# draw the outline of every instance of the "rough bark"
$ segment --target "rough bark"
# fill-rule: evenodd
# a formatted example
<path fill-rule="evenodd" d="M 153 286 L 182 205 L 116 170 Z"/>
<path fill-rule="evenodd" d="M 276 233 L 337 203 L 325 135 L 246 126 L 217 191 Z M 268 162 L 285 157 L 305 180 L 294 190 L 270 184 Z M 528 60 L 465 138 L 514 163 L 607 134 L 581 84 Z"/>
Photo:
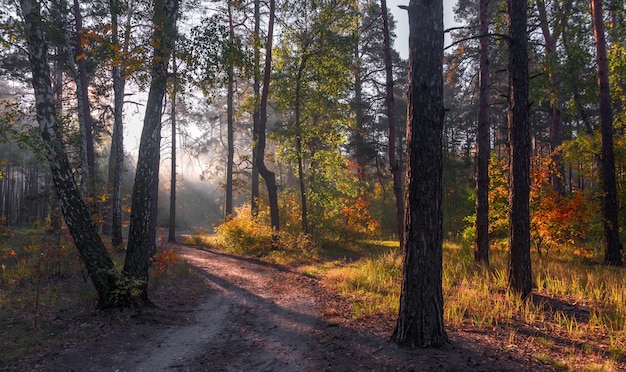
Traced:
<path fill-rule="evenodd" d="M 509 287 L 520 294 L 524 298 L 529 295 L 532 289 L 532 282 L 530 252 L 530 222 L 529 203 L 530 181 L 530 129 L 528 112 L 529 82 L 527 40 L 527 0 L 508 0 L 509 56 L 508 66 L 509 84 L 508 111 L 509 145 L 509 254 L 508 277 Z"/>
<path fill-rule="evenodd" d="M 476 172 L 476 220 L 475 224 L 476 230 L 474 258 L 476 263 L 486 267 L 489 266 L 489 185 L 490 133 L 490 70 L 489 43 L 489 0 L 480 0 L 479 11 L 479 33 L 480 37 L 479 44 L 479 103 L 477 137 Z"/>
<path fill-rule="evenodd" d="M 391 43 L 389 31 L 389 24 L 388 20 L 389 14 L 387 9 L 386 0 L 381 0 L 381 10 L 383 25 L 383 44 L 385 59 L 386 83 L 386 94 L 385 99 L 388 124 L 388 154 L 390 170 L 392 175 L 396 212 L 396 219 L 397 223 L 399 240 L 402 246 L 404 243 L 404 214 L 403 191 L 400 167 L 396 155 L 396 145 L 397 137 L 396 132 L 395 111 L 393 66 L 391 52 Z"/>
<path fill-rule="evenodd" d="M 611 100 L 609 86 L 609 71 L 601 0 L 591 0 L 591 9 L 596 51 L 598 82 L 600 105 L 601 149 L 601 171 L 603 194 L 603 213 L 605 240 L 605 264 L 612 265 L 622 265 L 621 246 L 619 235 L 617 193 L 616 189 L 615 158 L 613 140 L 613 133 Z"/>
<path fill-rule="evenodd" d="M 275 15 L 275 0 L 270 0 L 269 5 L 269 16 L 266 46 L 265 66 L 260 106 L 259 135 L 257 146 L 257 166 L 260 174 L 266 182 L 266 186 L 268 193 L 271 225 L 274 231 L 273 238 L 273 245 L 277 247 L 278 241 L 278 232 L 280 228 L 277 191 L 277 187 L 274 173 L 267 168 L 264 158 L 266 142 L 267 108 L 267 104 L 269 92 L 272 60 L 272 52 L 273 30 Z"/>
<path fill-rule="evenodd" d="M 116 271 L 112 261 L 99 235 L 73 176 L 63 143 L 59 137 L 47 52 L 47 47 L 43 31 L 40 5 L 37 1 L 29 0 L 21 0 L 20 3 L 25 22 L 24 27 L 27 38 L 30 64 L 32 69 L 32 83 L 35 93 L 37 119 L 44 147 L 44 153 L 49 165 L 63 215 L 71 235 L 98 294 L 98 308 L 105 308 L 113 305 L 117 279 Z"/>
<path fill-rule="evenodd" d="M 178 0 L 155 0 L 153 21 L 154 27 L 152 41 L 154 48 L 151 69 L 151 80 L 139 149 L 139 153 L 132 197 L 130 227 L 129 232 L 127 253 L 124 265 L 123 274 L 126 280 L 134 281 L 138 288 L 140 293 L 134 300 L 142 304 L 150 303 L 147 297 L 147 290 L 149 259 L 155 251 L 156 220 L 161 136 L 161 125 L 163 101 L 167 86 L 167 67 L 177 34 L 175 25 L 178 7 Z"/>
<path fill-rule="evenodd" d="M 440 347 L 449 343 L 443 324 L 442 266 L 442 143 L 444 111 L 443 106 L 443 0 L 424 1 L 420 0 L 411 0 L 408 8 L 410 29 L 409 44 L 409 104 L 407 122 L 407 160 L 406 175 L 404 261 L 402 287 L 398 320 L 392 339 L 401 345 L 412 347 Z"/>

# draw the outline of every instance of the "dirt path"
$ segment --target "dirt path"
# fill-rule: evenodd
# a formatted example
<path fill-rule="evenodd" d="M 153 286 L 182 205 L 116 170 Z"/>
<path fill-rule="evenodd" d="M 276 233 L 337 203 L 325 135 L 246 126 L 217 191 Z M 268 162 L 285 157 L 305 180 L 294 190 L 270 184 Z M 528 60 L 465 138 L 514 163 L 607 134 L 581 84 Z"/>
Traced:
<path fill-rule="evenodd" d="M 261 261 L 234 256 L 218 251 L 177 246 L 180 254 L 197 268 L 210 287 L 208 295 L 193 309 L 151 311 L 133 315 L 127 321 L 128 326 L 81 344 L 73 345 L 55 355 L 47 357 L 39 370 L 118 371 L 369 371 L 377 370 L 456 371 L 502 370 L 533 371 L 547 368 L 522 356 L 502 355 L 486 346 L 474 345 L 467 334 L 457 332 L 450 334 L 454 346 L 446 350 L 408 350 L 399 348 L 387 341 L 389 328 L 388 321 L 353 322 L 349 316 L 349 303 L 324 287 L 316 280 Z M 110 322 L 117 321 L 113 315 Z"/>

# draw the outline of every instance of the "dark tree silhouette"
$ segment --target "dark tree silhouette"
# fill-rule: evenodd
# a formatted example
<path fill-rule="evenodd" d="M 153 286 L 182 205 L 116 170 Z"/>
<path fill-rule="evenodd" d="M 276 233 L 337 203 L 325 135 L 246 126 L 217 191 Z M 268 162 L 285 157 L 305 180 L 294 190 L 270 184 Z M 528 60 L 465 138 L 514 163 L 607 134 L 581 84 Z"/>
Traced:
<path fill-rule="evenodd" d="M 532 289 L 532 282 L 530 252 L 530 220 L 529 203 L 530 181 L 530 129 L 528 112 L 529 82 L 527 40 L 527 0 L 508 0 L 509 48 L 508 72 L 509 76 L 508 116 L 509 136 L 509 243 L 510 255 L 509 260 L 508 279 L 510 288 L 520 293 L 522 297 L 528 296 Z"/>
<path fill-rule="evenodd" d="M 407 154 L 405 210 L 404 267 L 398 320 L 392 339 L 401 345 L 412 347 L 438 347 L 446 345 L 448 341 L 443 322 L 442 262 L 442 142 L 444 113 L 443 104 L 443 0 L 424 1 L 411 0 L 408 8 L 410 29 L 409 44 L 409 103 L 407 123 Z"/>

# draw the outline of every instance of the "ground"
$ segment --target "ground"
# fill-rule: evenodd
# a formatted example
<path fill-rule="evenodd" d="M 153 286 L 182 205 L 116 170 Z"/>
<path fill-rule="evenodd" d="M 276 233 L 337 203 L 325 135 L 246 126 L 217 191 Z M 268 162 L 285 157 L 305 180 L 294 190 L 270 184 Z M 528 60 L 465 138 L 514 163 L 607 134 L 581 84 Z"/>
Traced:
<path fill-rule="evenodd" d="M 394 318 L 385 314 L 355 319 L 349 301 L 326 287 L 316 278 L 303 275 L 293 269 L 228 254 L 218 250 L 174 245 L 174 249 L 193 265 L 198 274 L 196 280 L 206 285 L 181 283 L 177 286 L 159 289 L 158 309 L 91 312 L 56 317 L 68 327 L 88 329 L 94 338 L 68 341 L 60 347 L 49 348 L 9 363 L 7 370 L 68 371 L 378 371 L 533 371 L 554 369 L 534 359 L 530 344 L 523 342 L 506 345 L 510 334 L 495 327 L 489 331 L 474 329 L 448 329 L 451 346 L 442 350 L 413 350 L 399 347 L 388 341 L 394 326 Z"/>

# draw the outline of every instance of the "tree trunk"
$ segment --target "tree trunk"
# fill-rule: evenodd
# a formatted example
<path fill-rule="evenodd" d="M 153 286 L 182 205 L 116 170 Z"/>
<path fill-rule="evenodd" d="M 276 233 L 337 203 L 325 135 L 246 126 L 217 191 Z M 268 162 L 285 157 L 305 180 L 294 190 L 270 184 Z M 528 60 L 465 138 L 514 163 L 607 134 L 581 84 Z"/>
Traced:
<path fill-rule="evenodd" d="M 159 175 L 161 133 L 161 117 L 164 96 L 166 91 L 168 75 L 167 68 L 177 35 L 176 24 L 176 19 L 178 7 L 178 0 L 155 0 L 153 21 L 154 29 L 152 40 L 154 51 L 151 68 L 151 80 L 139 150 L 135 180 L 132 197 L 130 227 L 129 232 L 127 253 L 123 271 L 124 279 L 132 281 L 138 286 L 139 295 L 131 300 L 140 304 L 149 304 L 147 293 L 148 272 L 149 260 L 155 251 L 157 199 Z"/>
<path fill-rule="evenodd" d="M 104 308 L 114 305 L 117 280 L 116 269 L 102 242 L 73 176 L 65 150 L 64 146 L 59 137 L 57 120 L 52 90 L 46 44 L 42 24 L 40 5 L 37 1 L 27 0 L 21 0 L 20 4 L 25 23 L 24 28 L 28 43 L 29 57 L 32 70 L 32 83 L 35 93 L 37 118 L 44 147 L 44 153 L 49 165 L 64 218 L 83 262 L 98 294 L 98 308 Z"/>
<path fill-rule="evenodd" d="M 271 225 L 274 231 L 272 242 L 274 247 L 278 245 L 279 217 L 277 187 L 274 173 L 267 168 L 264 160 L 266 141 L 267 107 L 271 72 L 272 56 L 272 49 L 273 29 L 275 17 L 275 0 L 270 0 L 269 5 L 269 15 L 265 62 L 265 66 L 260 106 L 259 137 L 257 148 L 257 165 L 260 174 L 265 181 L 268 193 Z"/>
<path fill-rule="evenodd" d="M 176 130 L 177 126 L 176 117 L 176 97 L 178 89 L 178 79 L 175 50 L 172 54 L 173 80 L 173 87 L 171 103 L 171 167 L 170 190 L 169 228 L 168 242 L 176 242 L 176 179 L 177 181 L 176 172 L 177 161 L 176 159 L 177 155 L 176 148 Z"/>
<path fill-rule="evenodd" d="M 549 93 L 551 118 L 550 131 L 549 130 L 551 150 L 551 156 L 556 166 L 557 171 L 552 177 L 553 186 L 556 192 L 560 195 L 565 195 L 565 187 L 563 183 L 564 177 L 564 167 L 561 160 L 560 147 L 563 141 L 563 123 L 561 105 L 557 89 L 560 85 L 560 80 L 555 72 L 557 60 L 556 51 L 556 44 L 554 35 L 550 32 L 545 4 L 543 0 L 537 0 L 537 6 L 542 33 L 544 37 L 547 63 L 548 77 L 551 88 Z"/>
<path fill-rule="evenodd" d="M 443 1 L 439 0 L 428 2 L 420 0 L 411 0 L 408 8 L 410 29 L 409 44 L 409 104 L 407 122 L 406 212 L 405 217 L 404 262 L 402 287 L 398 320 L 392 339 L 401 345 L 412 347 L 438 347 L 449 344 L 443 321 L 442 266 L 442 141 L 444 112 L 443 101 Z"/>
<path fill-rule="evenodd" d="M 88 90 L 88 82 L 85 52 L 83 46 L 83 32 L 82 17 L 78 0 L 74 0 L 73 4 L 76 27 L 76 39 L 75 56 L 78 69 L 77 84 L 77 94 L 80 112 L 79 117 L 83 119 L 79 121 L 81 131 L 81 151 L 83 182 L 83 187 L 88 197 L 93 197 L 95 190 L 95 158 L 93 141 L 92 122 L 90 104 Z M 90 203 L 95 207 L 95 203 Z"/>
<path fill-rule="evenodd" d="M 529 211 L 530 171 L 530 129 L 528 111 L 529 80 L 527 42 L 527 0 L 508 0 L 509 42 L 509 59 L 508 63 L 509 85 L 508 110 L 509 144 L 509 245 L 510 252 L 508 281 L 510 288 L 518 292 L 524 298 L 530 294 L 532 289 L 532 279 L 530 253 L 530 216 Z"/>
<path fill-rule="evenodd" d="M 613 141 L 613 134 L 611 100 L 609 86 L 609 71 L 604 30 L 602 5 L 600 0 L 591 0 L 591 9 L 596 51 L 599 96 L 600 102 L 601 150 L 601 170 L 603 194 L 603 212 L 605 239 L 605 264 L 618 266 L 622 265 L 621 246 L 619 235 L 617 194 L 616 189 L 615 160 Z"/>
<path fill-rule="evenodd" d="M 476 161 L 476 230 L 474 258 L 476 263 L 485 267 L 489 267 L 489 182 L 490 136 L 490 76 L 489 39 L 489 0 L 480 0 L 479 19 L 479 33 L 480 37 L 479 44 L 479 90 L 478 135 Z"/>
<path fill-rule="evenodd" d="M 229 59 L 228 73 L 227 112 L 227 160 L 226 179 L 225 202 L 225 220 L 231 220 L 233 213 L 233 173 L 234 151 L 234 115 L 233 111 L 234 87 L 234 62 L 231 55 Z M 231 1 L 228 1 L 229 33 L 229 41 L 232 45 L 234 41 L 234 28 Z"/>
<path fill-rule="evenodd" d="M 260 0 L 254 1 L 254 50 L 253 54 L 254 74 L 253 80 L 254 100 L 253 123 L 252 155 L 251 186 L 251 216 L 258 216 L 259 182 L 258 175 L 258 148 L 260 115 L 259 111 L 260 91 Z"/>
<path fill-rule="evenodd" d="M 400 244 L 404 245 L 404 215 L 403 192 L 400 167 L 396 155 L 396 142 L 395 111 L 393 67 L 391 52 L 391 42 L 389 32 L 389 24 L 388 20 L 389 14 L 387 9 L 386 0 L 381 0 L 381 9 L 383 25 L 383 44 L 385 59 L 386 81 L 386 94 L 385 98 L 388 123 L 388 154 L 390 170 L 392 175 L 396 210 L 396 219 Z"/>
<path fill-rule="evenodd" d="M 106 233 L 111 235 L 111 241 L 113 246 L 119 248 L 123 245 L 122 228 L 121 193 L 122 176 L 124 159 L 123 140 L 123 110 L 126 76 L 121 58 L 117 57 L 113 64 L 112 72 L 114 95 L 114 121 L 108 171 L 108 184 L 110 188 L 109 206 L 105 226 L 107 230 Z M 112 31 L 112 44 L 119 47 L 118 28 L 118 20 L 117 13 L 120 7 L 118 0 L 111 0 L 110 4 Z M 128 50 L 128 44 L 130 28 L 130 22 L 127 22 L 125 34 L 125 41 L 124 50 Z"/>
<path fill-rule="evenodd" d="M 305 47 L 302 58 L 299 65 L 296 77 L 295 96 L 295 116 L 296 138 L 296 149 L 298 168 L 298 178 L 300 190 L 301 204 L 301 224 L 303 233 L 308 233 L 307 204 L 307 199 L 304 169 L 304 158 L 302 140 L 301 115 L 301 97 L 302 75 L 307 62 L 307 51 Z"/>

